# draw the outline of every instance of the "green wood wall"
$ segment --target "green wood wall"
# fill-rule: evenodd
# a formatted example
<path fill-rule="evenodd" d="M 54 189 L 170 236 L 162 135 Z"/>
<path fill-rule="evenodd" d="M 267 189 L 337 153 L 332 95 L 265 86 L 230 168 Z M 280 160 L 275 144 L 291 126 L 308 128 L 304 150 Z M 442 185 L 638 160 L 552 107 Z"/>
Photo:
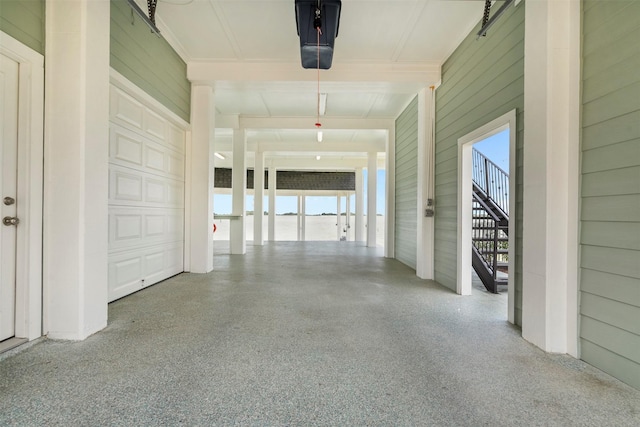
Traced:
<path fill-rule="evenodd" d="M 6 33 L 32 49 L 44 55 L 45 45 L 45 0 L 0 0 L 0 30 Z"/>
<path fill-rule="evenodd" d="M 517 128 L 516 133 L 517 148 L 516 169 L 510 173 L 516 173 L 517 190 L 516 201 L 516 222 L 515 321 L 521 325 L 522 311 L 522 258 L 522 170 L 524 85 L 524 2 L 516 6 L 510 7 L 491 29 L 486 37 L 476 40 L 479 23 L 442 66 L 442 83 L 436 92 L 436 154 L 435 203 L 436 207 L 435 228 L 435 280 L 451 289 L 456 290 L 457 234 L 457 141 L 461 137 L 511 110 L 516 109 Z"/>
<path fill-rule="evenodd" d="M 186 77 L 186 64 L 164 39 L 153 34 L 141 19 L 131 12 L 131 8 L 125 0 L 111 0 L 111 30 L 110 63 L 111 67 L 142 89 L 187 122 L 190 120 L 190 84 Z"/>
<path fill-rule="evenodd" d="M 417 141 L 418 123 L 418 100 L 416 96 L 395 122 L 396 133 L 395 156 L 396 160 L 395 169 L 396 173 L 395 184 L 395 256 L 398 260 L 415 269 L 416 265 L 417 235 L 416 236 L 417 222 L 417 162 L 418 146 Z"/>
<path fill-rule="evenodd" d="M 640 389 L 640 2 L 632 0 L 608 1 L 584 0 L 583 5 L 583 34 L 581 176 L 580 338 L 581 356 L 585 361 Z"/>

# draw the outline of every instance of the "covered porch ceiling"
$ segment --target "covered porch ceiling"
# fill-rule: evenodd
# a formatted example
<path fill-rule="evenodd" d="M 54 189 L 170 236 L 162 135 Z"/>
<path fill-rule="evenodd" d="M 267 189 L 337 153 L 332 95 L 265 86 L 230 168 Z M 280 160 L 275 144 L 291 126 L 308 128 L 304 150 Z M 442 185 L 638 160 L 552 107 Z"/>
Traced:
<path fill-rule="evenodd" d="M 323 141 L 317 142 L 316 118 L 318 101 L 318 71 L 302 68 L 293 0 L 159 0 L 156 12 L 156 23 L 162 34 L 188 65 L 187 73 L 190 82 L 211 84 L 215 91 L 216 123 L 216 150 L 225 156 L 224 160 L 216 159 L 216 166 L 229 167 L 232 161 L 232 128 L 245 128 L 248 145 L 247 167 L 253 166 L 252 152 L 259 145 L 266 154 L 267 163 L 286 169 L 349 170 L 366 165 L 367 152 L 376 151 L 384 156 L 387 132 L 397 117 L 420 90 L 439 83 L 441 65 L 482 17 L 484 0 L 343 0 L 338 36 L 336 40 L 332 69 L 320 71 L 320 93 L 326 94 L 326 111 L 321 117 Z M 136 0 L 145 11 L 147 2 Z"/>

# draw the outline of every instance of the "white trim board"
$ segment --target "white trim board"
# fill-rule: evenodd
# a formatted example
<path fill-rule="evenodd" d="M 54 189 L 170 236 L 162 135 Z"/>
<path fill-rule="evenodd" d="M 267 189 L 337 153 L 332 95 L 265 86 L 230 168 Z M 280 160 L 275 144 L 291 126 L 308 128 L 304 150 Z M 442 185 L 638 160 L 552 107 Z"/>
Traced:
<path fill-rule="evenodd" d="M 516 228 L 515 224 L 516 212 L 516 110 L 514 109 L 469 133 L 458 139 L 458 212 L 457 219 L 457 279 L 456 292 L 461 295 L 470 295 L 472 288 L 471 234 L 472 218 L 471 208 L 472 196 L 472 150 L 473 144 L 505 130 L 509 129 L 509 160 L 510 164 L 509 187 L 509 215 L 512 220 L 509 221 L 509 254 L 508 301 L 508 319 L 510 323 L 515 323 L 515 260 Z"/>

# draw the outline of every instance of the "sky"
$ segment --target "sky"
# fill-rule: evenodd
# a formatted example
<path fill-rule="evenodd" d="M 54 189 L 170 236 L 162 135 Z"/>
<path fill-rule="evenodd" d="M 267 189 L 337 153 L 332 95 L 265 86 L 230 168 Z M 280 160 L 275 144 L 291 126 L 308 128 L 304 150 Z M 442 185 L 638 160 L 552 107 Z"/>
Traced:
<path fill-rule="evenodd" d="M 479 151 L 496 164 L 505 172 L 509 174 L 509 130 L 508 129 L 474 144 L 473 148 Z"/>
<path fill-rule="evenodd" d="M 506 172 L 509 173 L 509 130 L 505 130 L 475 144 L 474 147 Z M 324 213 L 336 213 L 337 203 L 335 196 L 306 196 L 306 215 L 316 215 Z M 293 213 L 297 212 L 297 196 L 276 196 L 276 214 Z M 377 214 L 385 215 L 385 184 L 386 176 L 384 170 L 378 170 L 378 189 L 376 198 Z M 231 195 L 215 194 L 214 199 L 214 213 L 219 214 L 231 214 L 231 206 L 232 200 Z M 254 211 L 254 199 L 252 195 L 247 197 L 246 204 L 246 211 Z M 365 204 L 366 208 L 367 169 L 364 170 Z M 351 198 L 351 211 L 355 213 L 355 194 Z M 344 196 L 341 202 L 342 212 L 346 212 L 346 202 Z M 265 196 L 263 206 L 268 210 L 268 197 Z"/>

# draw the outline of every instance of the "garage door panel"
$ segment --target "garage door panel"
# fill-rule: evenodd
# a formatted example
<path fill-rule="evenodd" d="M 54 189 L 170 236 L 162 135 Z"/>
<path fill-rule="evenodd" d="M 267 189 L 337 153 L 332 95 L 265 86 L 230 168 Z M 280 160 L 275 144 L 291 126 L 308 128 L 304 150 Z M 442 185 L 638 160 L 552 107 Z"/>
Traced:
<path fill-rule="evenodd" d="M 154 146 L 154 144 L 145 144 L 145 167 L 155 172 L 168 173 L 169 168 L 165 161 L 166 160 L 164 150 L 161 149 Z"/>
<path fill-rule="evenodd" d="M 116 125 L 112 123 L 110 131 L 110 164 L 119 165 L 152 174 L 184 180 L 184 151 L 177 151 L 173 144 L 166 143 L 162 144 L 148 139 L 132 130 Z"/>
<path fill-rule="evenodd" d="M 143 177 L 138 174 L 136 174 L 122 170 L 112 170 L 110 174 L 110 201 L 116 201 L 143 202 Z"/>
<path fill-rule="evenodd" d="M 114 217 L 114 242 L 127 242 L 140 240 L 143 236 L 142 225 L 143 220 L 142 215 L 136 214 L 124 214 L 122 215 L 118 215 Z"/>
<path fill-rule="evenodd" d="M 167 217 L 163 215 L 145 215 L 145 236 L 148 238 L 160 238 L 168 232 Z"/>
<path fill-rule="evenodd" d="M 143 152 L 144 144 L 141 138 L 132 133 L 117 132 L 117 129 L 110 129 L 110 155 L 111 159 L 119 160 L 126 163 L 139 166 L 143 166 Z"/>
<path fill-rule="evenodd" d="M 183 208 L 184 204 L 184 182 L 169 178 L 160 177 L 117 165 L 110 165 L 109 196 L 109 200 L 110 206 L 129 206 Z"/>
<path fill-rule="evenodd" d="M 130 254 L 121 254 L 115 257 L 110 257 L 108 269 L 109 275 L 109 302 L 131 293 L 141 288 L 141 277 L 143 277 L 144 268 L 143 267 L 143 258 L 139 253 Z"/>
<path fill-rule="evenodd" d="M 167 123 L 167 129 L 166 127 L 167 136 L 166 140 L 169 145 L 177 149 L 177 151 L 182 153 L 184 152 L 185 138 L 185 132 L 176 126 L 170 123 Z"/>
<path fill-rule="evenodd" d="M 161 108 L 156 108 L 152 102 L 143 96 L 135 96 L 135 90 L 122 90 L 116 82 L 111 88 L 109 160 L 109 268 L 109 301 L 114 300 L 170 277 L 183 271 L 184 239 L 184 168 L 185 130 Z"/>
<path fill-rule="evenodd" d="M 138 101 L 118 88 L 112 86 L 110 93 L 110 115 L 112 121 L 126 124 L 138 129 L 142 130 L 143 128 L 145 108 L 143 104 Z"/>
<path fill-rule="evenodd" d="M 129 250 L 135 248 L 158 244 L 179 242 L 183 240 L 183 229 L 184 215 L 183 210 L 175 209 L 141 209 L 133 207 L 118 207 L 109 210 L 109 249 L 111 254 L 116 251 Z"/>
<path fill-rule="evenodd" d="M 160 245 L 144 248 L 140 250 L 120 252 L 110 257 L 108 269 L 109 273 L 109 302 L 149 286 L 183 271 L 182 263 L 183 243 L 178 243 L 170 245 Z"/>
<path fill-rule="evenodd" d="M 160 116 L 148 110 L 147 110 L 144 118 L 145 120 L 145 130 L 150 136 L 155 137 L 162 141 L 164 141 L 166 137 L 166 121 Z"/>
<path fill-rule="evenodd" d="M 146 178 L 145 189 L 145 200 L 150 203 L 157 203 L 164 204 L 168 202 L 167 194 L 168 190 L 169 184 L 163 181 L 150 178 Z"/>

